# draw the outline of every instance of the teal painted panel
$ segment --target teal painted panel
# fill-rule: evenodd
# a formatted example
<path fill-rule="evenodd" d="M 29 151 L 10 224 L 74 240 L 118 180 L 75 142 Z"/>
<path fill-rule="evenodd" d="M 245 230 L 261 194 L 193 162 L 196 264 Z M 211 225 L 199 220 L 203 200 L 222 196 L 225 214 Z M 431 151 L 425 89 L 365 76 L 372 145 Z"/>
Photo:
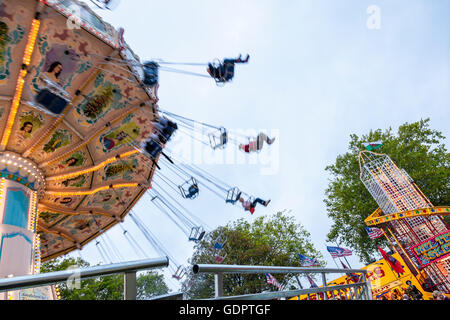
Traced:
<path fill-rule="evenodd" d="M 3 223 L 27 229 L 28 216 L 29 206 L 29 196 L 22 190 L 18 188 L 8 188 L 7 191 L 5 211 Z"/>

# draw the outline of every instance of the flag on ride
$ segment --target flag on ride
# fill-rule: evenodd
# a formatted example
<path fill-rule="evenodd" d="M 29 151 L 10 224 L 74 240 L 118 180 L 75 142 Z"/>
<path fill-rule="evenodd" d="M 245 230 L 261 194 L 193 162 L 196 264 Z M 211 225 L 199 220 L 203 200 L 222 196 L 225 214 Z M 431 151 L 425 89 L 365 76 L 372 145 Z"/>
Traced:
<path fill-rule="evenodd" d="M 394 258 L 390 255 L 385 252 L 384 250 L 379 247 L 377 247 L 380 252 L 385 260 L 387 261 L 395 273 L 401 274 L 405 273 L 405 271 L 399 261 Z"/>
<path fill-rule="evenodd" d="M 353 273 L 346 273 L 347 276 L 350 277 L 351 280 L 356 283 L 359 282 L 360 279 L 360 275 Z M 350 269 L 344 264 L 341 260 L 341 263 L 344 269 Z"/>
<path fill-rule="evenodd" d="M 311 288 L 318 288 L 317 284 L 314 281 L 309 275 L 310 274 L 306 274 L 307 278 L 311 285 Z M 321 299 L 323 300 L 324 298 L 324 293 L 322 292 L 320 292 L 318 293 Z"/>
<path fill-rule="evenodd" d="M 282 289 L 282 287 L 280 283 L 278 283 L 278 281 L 269 273 L 267 273 L 265 274 L 267 282 L 268 283 L 278 287 L 281 291 Z"/>
<path fill-rule="evenodd" d="M 301 254 L 298 254 L 300 261 L 302 266 L 307 266 L 305 267 L 312 266 L 320 266 L 319 262 L 316 259 L 305 256 Z"/>
<path fill-rule="evenodd" d="M 375 239 L 380 237 L 384 235 L 385 234 L 384 230 L 374 227 L 365 227 L 370 239 Z"/>
<path fill-rule="evenodd" d="M 316 283 L 314 281 L 309 275 L 310 274 L 306 274 L 307 278 L 311 285 L 311 288 L 315 288 L 318 287 Z"/>
<path fill-rule="evenodd" d="M 370 151 L 380 148 L 382 146 L 382 142 L 380 141 L 375 141 L 377 142 L 373 142 L 363 143 L 364 147 L 369 151 Z"/>
<path fill-rule="evenodd" d="M 352 255 L 352 251 L 351 250 L 339 247 L 335 247 L 327 246 L 327 251 L 330 252 L 331 256 L 334 258 L 341 257 L 350 256 Z"/>

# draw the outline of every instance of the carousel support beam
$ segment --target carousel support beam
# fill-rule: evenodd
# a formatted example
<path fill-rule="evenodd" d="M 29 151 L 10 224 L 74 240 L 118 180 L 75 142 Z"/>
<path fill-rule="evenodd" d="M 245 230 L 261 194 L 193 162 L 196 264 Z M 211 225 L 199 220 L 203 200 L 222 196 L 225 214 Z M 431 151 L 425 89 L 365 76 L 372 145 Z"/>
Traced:
<path fill-rule="evenodd" d="M 64 232 L 50 229 L 44 227 L 40 225 L 38 227 L 39 230 L 49 234 L 60 236 L 71 242 L 76 246 L 80 244 L 73 238 L 69 235 Z"/>
<path fill-rule="evenodd" d="M 16 116 L 20 103 L 25 82 L 25 77 L 27 74 L 27 69 L 30 63 L 32 54 L 33 53 L 37 36 L 40 27 L 39 12 L 38 10 L 31 24 L 30 30 L 24 54 L 22 61 L 22 67 L 19 74 L 16 85 L 15 93 L 13 98 L 8 117 L 1 142 L 0 143 L 0 151 L 4 151 L 8 143 L 15 120 Z M 37 8 L 39 9 L 42 4 L 40 1 Z"/>

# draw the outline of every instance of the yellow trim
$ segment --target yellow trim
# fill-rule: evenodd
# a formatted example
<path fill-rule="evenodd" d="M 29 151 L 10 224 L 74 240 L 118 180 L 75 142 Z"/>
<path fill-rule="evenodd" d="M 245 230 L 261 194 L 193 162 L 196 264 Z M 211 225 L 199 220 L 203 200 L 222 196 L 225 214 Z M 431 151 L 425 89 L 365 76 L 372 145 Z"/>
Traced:
<path fill-rule="evenodd" d="M 419 216 L 447 215 L 450 215 L 450 206 L 438 206 L 440 207 L 423 208 L 406 211 L 394 213 L 392 214 L 380 216 L 379 214 L 382 210 L 378 209 L 367 218 L 364 221 L 367 226 L 375 226 L 380 224 L 412 217 Z M 376 211 L 381 210 L 378 212 Z"/>
<path fill-rule="evenodd" d="M 380 217 L 383 213 L 381 209 L 382 208 L 377 208 L 371 215 L 364 220 L 364 221 L 368 226 L 367 221 L 368 221 L 376 217 Z"/>
<path fill-rule="evenodd" d="M 53 181 L 62 180 L 79 176 L 88 173 L 99 170 L 109 164 L 137 153 L 140 152 L 137 150 L 131 150 L 133 151 L 126 152 L 122 154 L 117 157 L 113 157 L 106 160 L 95 166 L 82 170 L 70 173 L 59 175 L 57 176 L 47 177 L 46 181 Z"/>
<path fill-rule="evenodd" d="M 15 94 L 13 99 L 8 118 L 4 132 L 1 142 L 1 147 L 3 150 L 6 149 L 11 133 L 12 128 L 14 124 L 16 115 L 19 107 L 20 101 L 22 96 L 23 88 L 25 81 L 25 77 L 27 73 L 26 67 L 29 65 L 34 48 L 37 35 L 40 25 L 40 21 L 35 19 L 32 22 L 32 23 L 28 37 L 28 41 L 26 46 L 23 59 L 23 63 L 25 67 L 20 71 L 16 86 Z"/>
<path fill-rule="evenodd" d="M 45 166 L 48 166 L 56 162 L 70 154 L 79 150 L 83 148 L 89 144 L 92 140 L 99 136 L 102 132 L 106 131 L 110 128 L 109 127 L 105 127 L 100 130 L 96 132 L 90 137 L 86 140 L 86 139 L 82 141 L 76 146 L 72 149 L 58 156 L 50 161 L 42 163 L 38 166 L 41 168 Z M 113 125 L 122 120 L 127 116 L 132 113 L 139 109 L 138 107 L 134 107 L 134 108 L 128 111 L 111 121 L 110 120 L 111 125 Z M 38 144 L 40 145 L 43 143 L 41 142 Z"/>
<path fill-rule="evenodd" d="M 132 187 L 136 187 L 140 184 L 136 183 L 122 183 L 124 184 L 119 184 L 108 186 L 99 187 L 99 188 L 91 190 L 85 191 L 74 191 L 70 192 L 50 191 L 46 191 L 47 195 L 66 196 L 87 195 L 91 195 L 96 193 L 100 191 L 106 190 L 112 188 L 117 188 Z"/>

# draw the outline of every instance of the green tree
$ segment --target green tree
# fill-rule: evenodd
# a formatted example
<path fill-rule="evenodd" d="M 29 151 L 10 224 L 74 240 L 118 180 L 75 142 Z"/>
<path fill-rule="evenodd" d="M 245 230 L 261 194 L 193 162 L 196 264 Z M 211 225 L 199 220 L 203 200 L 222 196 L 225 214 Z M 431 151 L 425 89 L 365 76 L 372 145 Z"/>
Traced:
<path fill-rule="evenodd" d="M 88 279 L 80 281 L 80 288 L 71 288 L 65 283 L 58 284 L 62 300 L 122 300 L 123 296 L 124 284 L 123 275 L 120 274 Z M 166 294 L 170 291 L 164 281 L 163 275 L 153 272 L 139 273 L 136 280 L 137 288 L 137 299 L 142 300 L 148 299 L 155 296 Z M 57 258 L 45 263 L 41 266 L 41 273 L 66 270 L 70 268 L 85 268 L 90 266 L 89 263 L 79 258 Z"/>
<path fill-rule="evenodd" d="M 315 249 L 310 239 L 310 235 L 301 224 L 295 224 L 295 219 L 279 211 L 276 215 L 259 217 L 251 224 L 243 219 L 230 223 L 224 227 L 220 227 L 210 233 L 210 237 L 200 242 L 195 246 L 193 255 L 191 259 L 191 264 L 204 264 L 215 263 L 214 258 L 218 253 L 225 257 L 224 264 L 272 266 L 301 266 L 297 255 L 298 253 L 313 257 L 324 263 L 321 253 Z M 267 284 L 265 274 L 224 274 L 224 295 L 237 295 L 255 293 L 275 289 L 272 285 Z M 202 298 L 209 298 L 214 296 L 214 276 L 210 274 L 195 274 L 190 273 L 183 284 L 188 297 L 197 299 Z M 294 286 L 296 282 L 294 274 L 276 274 L 277 281 L 286 288 Z M 213 248 L 214 240 L 221 237 L 227 239 L 224 248 L 219 253 Z"/>
<path fill-rule="evenodd" d="M 163 275 L 153 272 L 148 272 L 138 275 L 136 282 L 137 282 L 137 300 L 146 300 L 159 295 L 168 294 L 169 290 L 164 280 Z"/>
<path fill-rule="evenodd" d="M 325 202 L 329 216 L 332 220 L 333 224 L 327 236 L 329 241 L 335 243 L 343 243 L 354 250 L 365 263 L 369 263 L 373 259 L 372 255 L 377 251 L 376 245 L 384 245 L 386 240 L 382 238 L 371 240 L 366 233 L 364 221 L 378 206 L 364 186 L 359 177 L 360 173 L 358 158 L 358 153 L 365 148 L 362 143 L 381 140 L 384 145 L 377 152 L 387 154 L 398 166 L 406 171 L 435 206 L 450 204 L 449 186 L 450 182 L 450 156 L 445 147 L 444 142 L 445 138 L 440 131 L 429 129 L 429 119 L 425 119 L 410 124 L 406 123 L 400 126 L 395 134 L 391 128 L 383 131 L 379 129 L 370 132 L 359 137 L 354 134 L 350 135 L 349 149 L 347 153 L 338 156 L 334 164 L 325 168 L 332 175 L 326 191 Z"/>

